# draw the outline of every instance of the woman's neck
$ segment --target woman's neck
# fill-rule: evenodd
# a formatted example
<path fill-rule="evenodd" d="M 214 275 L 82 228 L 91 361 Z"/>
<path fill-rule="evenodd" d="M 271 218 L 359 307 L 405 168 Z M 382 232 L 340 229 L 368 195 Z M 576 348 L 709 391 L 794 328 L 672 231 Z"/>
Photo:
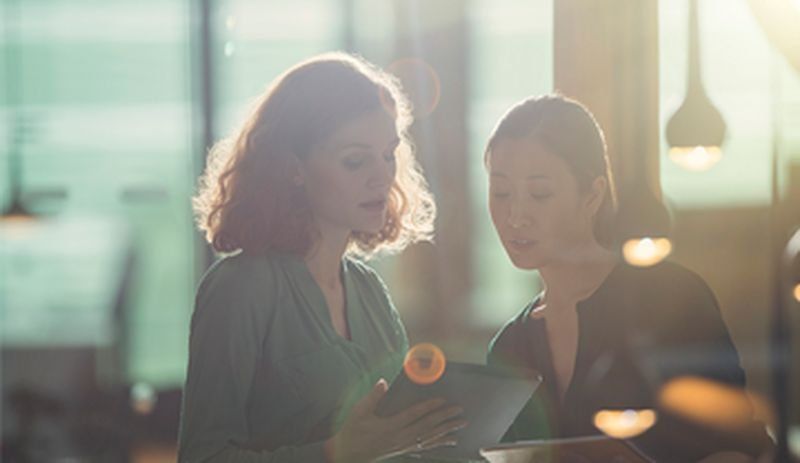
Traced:
<path fill-rule="evenodd" d="M 600 287 L 616 264 L 617 260 L 613 253 L 596 243 L 584 251 L 581 258 L 551 263 L 539 270 L 545 287 L 542 302 L 544 306 L 573 307 L 579 302 L 587 298 Z"/>
<path fill-rule="evenodd" d="M 341 283 L 341 261 L 346 249 L 349 239 L 349 232 L 336 230 L 331 230 L 321 229 L 317 238 L 312 245 L 310 250 L 304 258 L 304 260 L 310 272 L 318 284 L 324 288 L 334 288 Z"/>

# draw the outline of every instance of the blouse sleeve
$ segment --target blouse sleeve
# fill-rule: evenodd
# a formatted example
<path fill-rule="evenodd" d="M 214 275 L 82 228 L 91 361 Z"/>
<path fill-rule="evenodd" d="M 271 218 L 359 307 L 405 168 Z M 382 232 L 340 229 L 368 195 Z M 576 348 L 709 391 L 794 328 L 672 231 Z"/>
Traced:
<path fill-rule="evenodd" d="M 270 306 L 274 303 L 276 287 L 273 277 L 263 274 L 263 269 L 238 268 L 223 261 L 207 274 L 200 286 L 192 319 L 189 350 L 189 364 L 184 392 L 179 443 L 179 462 L 240 463 L 325 462 L 323 442 L 293 447 L 281 447 L 270 452 L 252 450 L 243 446 L 250 436 L 247 418 L 247 404 L 267 327 Z"/>
<path fill-rule="evenodd" d="M 648 311 L 648 316 L 660 320 L 657 346 L 656 359 L 660 375 L 665 382 L 677 377 L 691 376 L 704 378 L 742 390 L 746 387 L 746 377 L 737 351 L 722 317 L 719 305 L 713 293 L 704 280 L 694 273 L 685 270 L 662 282 L 669 285 L 669 291 L 665 288 L 651 288 L 651 303 L 657 312 Z M 755 419 L 750 409 L 751 420 L 738 434 L 738 438 L 719 445 L 733 445 L 737 450 L 756 455 L 771 443 L 763 424 Z M 667 423 L 678 416 L 665 417 L 664 428 L 670 428 Z M 699 440 L 695 434 L 693 441 Z M 659 293 L 664 297 L 658 298 Z"/>

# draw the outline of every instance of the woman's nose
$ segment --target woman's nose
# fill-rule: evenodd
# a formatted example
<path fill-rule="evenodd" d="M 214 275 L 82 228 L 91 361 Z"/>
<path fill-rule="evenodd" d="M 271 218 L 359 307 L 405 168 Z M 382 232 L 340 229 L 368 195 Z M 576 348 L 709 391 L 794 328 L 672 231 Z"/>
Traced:
<path fill-rule="evenodd" d="M 508 218 L 508 224 L 513 228 L 522 228 L 531 225 L 531 221 L 524 204 L 517 200 L 512 200 L 510 206 L 510 210 Z"/>
<path fill-rule="evenodd" d="M 369 182 L 369 186 L 372 187 L 381 188 L 390 186 L 393 182 L 395 177 L 395 167 L 393 163 L 386 162 L 382 159 L 378 159 L 373 166 Z"/>

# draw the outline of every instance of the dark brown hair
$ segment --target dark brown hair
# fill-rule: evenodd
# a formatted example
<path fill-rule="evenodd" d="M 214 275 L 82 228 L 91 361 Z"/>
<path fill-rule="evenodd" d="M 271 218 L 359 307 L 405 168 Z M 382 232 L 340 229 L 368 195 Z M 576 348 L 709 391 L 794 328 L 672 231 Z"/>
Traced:
<path fill-rule="evenodd" d="M 199 225 L 216 251 L 226 253 L 237 251 L 256 252 L 275 250 L 303 253 L 308 250 L 314 238 L 311 216 L 303 190 L 292 183 L 294 160 L 307 158 L 315 145 L 322 142 L 345 123 L 373 111 L 386 110 L 393 118 L 401 141 L 396 151 L 397 173 L 388 198 L 386 225 L 377 233 L 353 233 L 347 252 L 366 257 L 378 251 L 397 251 L 409 243 L 431 237 L 436 208 L 417 162 L 407 132 L 412 120 L 409 103 L 393 77 L 362 59 L 348 54 L 335 52 L 317 56 L 296 65 L 278 77 L 256 101 L 255 108 L 239 130 L 216 144 L 212 149 L 193 204 Z"/>
<path fill-rule="evenodd" d="M 589 110 L 577 101 L 557 94 L 532 97 L 525 99 L 511 107 L 501 118 L 490 136 L 484 156 L 484 162 L 488 161 L 489 154 L 501 140 L 530 137 L 551 153 L 561 158 L 567 163 L 576 179 L 581 193 L 587 193 L 596 177 L 605 177 L 608 187 L 604 199 L 594 218 L 594 234 L 599 243 L 609 247 L 613 242 L 613 230 L 617 204 L 616 191 L 610 166 L 603 131 Z"/>

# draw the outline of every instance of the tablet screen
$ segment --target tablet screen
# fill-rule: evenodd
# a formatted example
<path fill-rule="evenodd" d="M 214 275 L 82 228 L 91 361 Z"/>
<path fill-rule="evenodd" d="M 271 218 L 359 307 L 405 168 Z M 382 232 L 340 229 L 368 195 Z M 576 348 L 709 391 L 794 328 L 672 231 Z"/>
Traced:
<path fill-rule="evenodd" d="M 410 380 L 404 371 L 392 384 L 386 395 L 377 406 L 376 413 L 381 416 L 390 416 L 424 400 L 435 398 L 443 398 L 450 404 L 459 405 L 464 408 L 463 418 L 470 422 L 467 427 L 454 433 L 459 445 L 452 447 L 443 447 L 421 452 L 418 455 L 447 459 L 481 459 L 479 448 L 496 445 L 540 383 L 541 377 L 532 371 L 522 375 L 491 366 L 453 362 L 447 362 L 444 372 L 438 381 L 427 385 L 417 384 Z"/>

